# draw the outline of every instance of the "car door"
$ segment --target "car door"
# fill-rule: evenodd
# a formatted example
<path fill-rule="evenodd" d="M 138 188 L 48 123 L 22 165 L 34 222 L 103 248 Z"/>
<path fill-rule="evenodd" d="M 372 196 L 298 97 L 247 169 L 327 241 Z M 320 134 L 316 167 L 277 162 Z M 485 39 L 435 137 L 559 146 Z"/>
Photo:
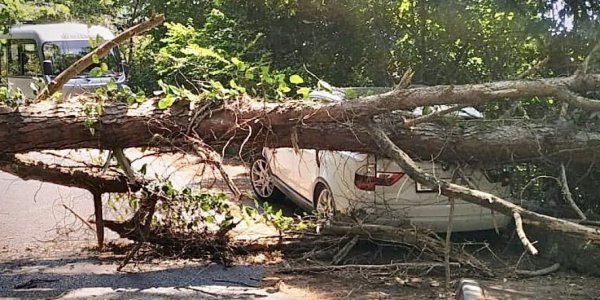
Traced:
<path fill-rule="evenodd" d="M 277 177 L 288 187 L 307 200 L 312 201 L 312 186 L 318 174 L 318 169 L 316 155 L 316 150 L 308 149 L 303 149 L 295 150 L 292 148 L 278 148 L 273 150 L 270 164 L 273 174 Z"/>

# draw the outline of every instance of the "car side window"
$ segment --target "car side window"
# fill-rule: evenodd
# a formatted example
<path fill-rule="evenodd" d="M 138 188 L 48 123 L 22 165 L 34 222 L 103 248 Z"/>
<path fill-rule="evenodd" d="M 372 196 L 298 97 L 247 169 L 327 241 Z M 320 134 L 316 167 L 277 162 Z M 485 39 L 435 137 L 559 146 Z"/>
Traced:
<path fill-rule="evenodd" d="M 23 39 L 17 40 L 9 40 L 8 47 L 8 76 L 38 76 L 42 74 L 41 69 L 41 63 L 38 54 L 37 46 L 35 40 Z"/>

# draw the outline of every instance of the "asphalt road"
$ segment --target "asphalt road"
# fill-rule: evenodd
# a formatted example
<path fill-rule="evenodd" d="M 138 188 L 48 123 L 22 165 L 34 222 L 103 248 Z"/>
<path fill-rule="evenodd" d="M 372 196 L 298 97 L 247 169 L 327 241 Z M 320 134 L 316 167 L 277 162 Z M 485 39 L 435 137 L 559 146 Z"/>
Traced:
<path fill-rule="evenodd" d="M 4 172 L 0 172 L 0 248 L 8 248 L 18 251 L 28 248 L 37 247 L 50 241 L 87 242 L 91 235 L 81 229 L 82 224 L 70 213 L 65 209 L 63 204 L 72 209 L 85 219 L 93 214 L 93 203 L 91 195 L 85 190 L 64 187 L 52 184 L 35 181 L 25 181 Z"/>

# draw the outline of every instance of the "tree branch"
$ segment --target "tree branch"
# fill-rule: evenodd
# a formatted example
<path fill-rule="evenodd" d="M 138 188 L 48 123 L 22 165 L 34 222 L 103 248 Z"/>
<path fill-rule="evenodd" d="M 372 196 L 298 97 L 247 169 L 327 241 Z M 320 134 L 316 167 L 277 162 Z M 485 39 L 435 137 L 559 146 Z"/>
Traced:
<path fill-rule="evenodd" d="M 440 191 L 444 195 L 450 197 L 457 198 L 492 209 L 508 216 L 513 216 L 514 213 L 518 213 L 523 218 L 525 223 L 535 226 L 580 237 L 589 240 L 594 243 L 600 244 L 600 230 L 584 226 L 564 220 L 540 214 L 530 211 L 494 195 L 455 184 L 439 179 L 432 175 L 420 169 L 410 157 L 390 140 L 388 136 L 379 128 L 371 123 L 368 127 L 372 133 L 374 140 L 385 155 L 396 161 L 401 168 L 415 181 Z"/>

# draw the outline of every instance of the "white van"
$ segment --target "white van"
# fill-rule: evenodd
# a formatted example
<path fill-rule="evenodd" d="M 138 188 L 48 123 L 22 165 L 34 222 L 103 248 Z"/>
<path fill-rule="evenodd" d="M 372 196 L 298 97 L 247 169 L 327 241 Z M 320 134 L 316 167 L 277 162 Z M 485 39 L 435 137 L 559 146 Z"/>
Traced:
<path fill-rule="evenodd" d="M 114 35 L 108 28 L 101 26 L 92 26 L 76 23 L 59 23 L 55 24 L 29 24 L 12 26 L 6 34 L 0 35 L 0 86 L 6 86 L 14 90 L 20 89 L 25 97 L 30 98 L 35 97 L 38 90 L 47 84 L 57 75 L 80 58 L 91 51 L 92 47 L 112 39 Z M 101 66 L 101 64 L 92 65 L 79 75 L 67 82 L 63 88 L 63 95 L 76 94 L 87 91 L 92 91 L 107 84 L 111 80 L 115 80 L 118 86 L 126 83 L 126 68 L 121 59 L 117 48 L 113 48 L 107 57 L 101 60 L 108 68 L 97 74 L 89 74 L 93 69 Z"/>

